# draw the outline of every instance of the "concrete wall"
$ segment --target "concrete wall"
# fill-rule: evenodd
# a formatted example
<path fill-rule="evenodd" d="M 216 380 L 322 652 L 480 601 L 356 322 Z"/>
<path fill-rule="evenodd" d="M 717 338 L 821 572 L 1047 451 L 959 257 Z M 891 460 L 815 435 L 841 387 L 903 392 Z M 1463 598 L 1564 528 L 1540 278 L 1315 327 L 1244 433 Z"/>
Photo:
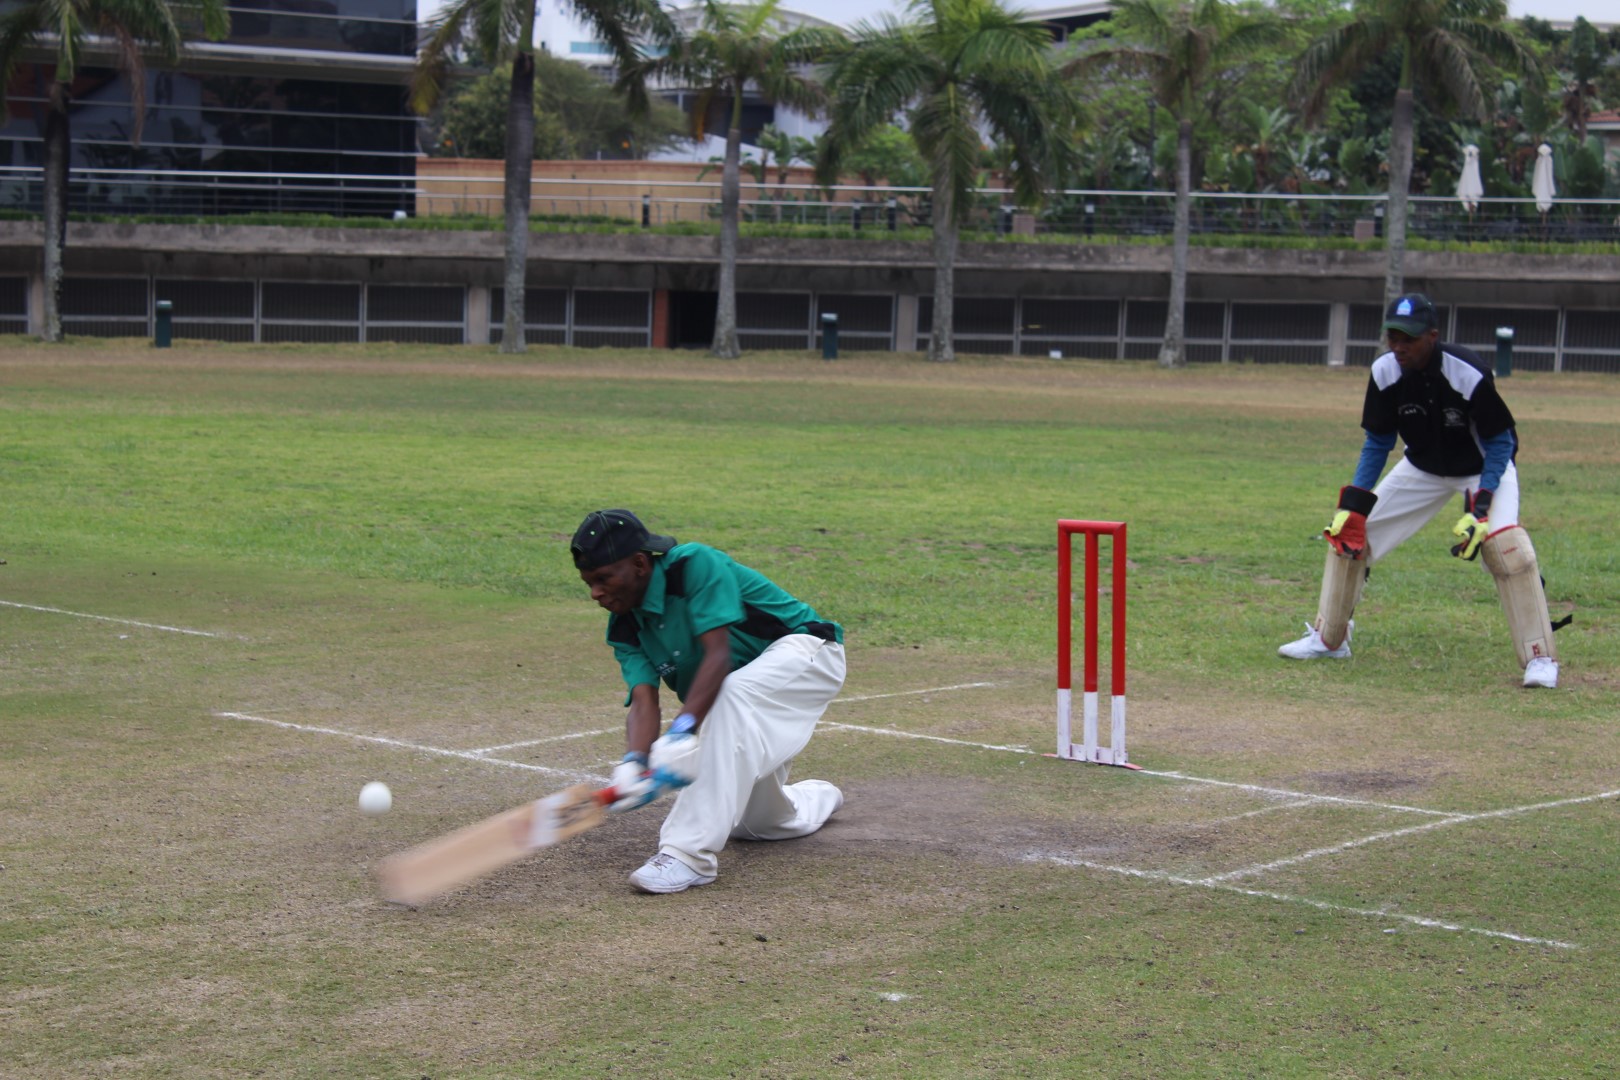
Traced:
<path fill-rule="evenodd" d="M 146 273 L 292 277 L 319 280 L 500 284 L 503 238 L 499 232 L 390 228 L 324 229 L 229 225 L 77 224 L 70 224 L 65 255 L 68 273 Z M 957 266 L 959 291 L 965 294 L 1163 296 L 1172 261 L 1169 246 L 1051 244 L 1008 241 L 961 244 Z M 1408 285 L 1441 299 L 1583 307 L 1620 307 L 1620 255 L 1514 255 L 1410 251 L 1405 259 Z M 1382 294 L 1383 252 L 1193 248 L 1189 264 L 1189 298 L 1377 301 Z M 926 294 L 933 288 L 932 252 L 927 243 L 868 240 L 742 239 L 739 250 L 739 288 L 757 291 L 826 286 Z M 638 234 L 588 235 L 535 232 L 530 240 L 531 283 L 573 283 L 585 275 L 596 284 L 678 288 L 713 287 L 717 237 Z M 0 222 L 0 273 L 35 272 L 41 255 L 41 225 L 37 222 Z"/>
<path fill-rule="evenodd" d="M 498 232 L 430 231 L 403 227 L 316 229 L 208 224 L 184 225 L 78 224 L 70 225 L 65 259 L 68 277 L 129 277 L 456 286 L 469 290 L 468 341 L 487 339 L 474 331 L 488 324 L 488 291 L 502 286 L 503 238 Z M 958 297 L 1085 298 L 1140 301 L 1162 300 L 1167 291 L 1171 254 L 1168 246 L 1050 244 L 1008 241 L 962 244 L 957 267 Z M 911 349 L 919 299 L 931 296 L 934 278 L 930 245 L 886 240 L 796 240 L 744 239 L 740 246 L 739 290 L 754 293 L 884 294 L 894 297 L 895 348 Z M 1190 258 L 1189 300 L 1250 304 L 1266 301 L 1333 304 L 1326 338 L 1329 362 L 1343 362 L 1349 305 L 1379 304 L 1384 274 L 1383 252 L 1193 248 Z M 1536 308 L 1620 311 L 1620 255 L 1483 255 L 1463 252 L 1409 252 L 1406 282 L 1444 304 Z M 711 236 L 538 234 L 531 235 L 528 284 L 536 288 L 648 290 L 654 296 L 714 290 L 718 239 Z M 30 279 L 29 326 L 39 327 L 40 225 L 36 222 L 0 222 L 0 274 Z"/>
<path fill-rule="evenodd" d="M 644 194 L 649 195 L 656 206 L 657 221 L 708 221 L 721 173 L 719 166 L 685 162 L 536 160 L 532 172 L 532 212 L 537 215 L 606 215 L 639 222 Z M 421 158 L 417 161 L 416 208 L 417 215 L 464 214 L 501 217 L 504 188 L 504 162 L 495 159 Z M 775 198 L 780 170 L 773 162 L 768 171 L 768 184 L 758 185 L 746 167 L 742 174 L 744 199 Z M 795 165 L 786 171 L 786 185 L 814 185 L 814 171 L 809 168 Z M 829 202 L 851 201 L 851 193 L 834 193 Z M 790 191 L 791 195 L 802 199 L 806 192 Z"/>

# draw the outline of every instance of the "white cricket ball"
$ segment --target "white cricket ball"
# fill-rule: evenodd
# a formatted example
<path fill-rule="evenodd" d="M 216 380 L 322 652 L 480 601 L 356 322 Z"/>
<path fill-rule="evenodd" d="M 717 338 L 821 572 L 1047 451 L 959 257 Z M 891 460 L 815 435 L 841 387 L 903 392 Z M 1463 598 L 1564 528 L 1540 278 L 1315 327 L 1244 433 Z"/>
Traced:
<path fill-rule="evenodd" d="M 392 807 L 392 795 L 387 785 L 376 780 L 365 784 L 359 793 L 358 806 L 362 813 L 373 816 L 385 813 Z"/>

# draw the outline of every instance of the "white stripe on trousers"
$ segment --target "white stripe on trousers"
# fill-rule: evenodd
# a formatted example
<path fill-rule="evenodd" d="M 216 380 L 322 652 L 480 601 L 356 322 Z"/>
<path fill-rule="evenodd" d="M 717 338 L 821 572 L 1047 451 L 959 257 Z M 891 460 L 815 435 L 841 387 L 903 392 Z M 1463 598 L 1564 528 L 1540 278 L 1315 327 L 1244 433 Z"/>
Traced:
<path fill-rule="evenodd" d="M 791 635 L 774 641 L 757 659 L 727 675 L 717 699 L 700 726 L 698 780 L 680 792 L 661 829 L 661 849 L 702 875 L 717 874 L 717 855 L 729 838 L 771 840 L 801 837 L 817 831 L 842 801 L 837 787 L 819 780 L 787 785 L 790 761 L 804 748 L 822 714 L 843 685 L 846 667 L 843 645 L 808 635 Z"/>

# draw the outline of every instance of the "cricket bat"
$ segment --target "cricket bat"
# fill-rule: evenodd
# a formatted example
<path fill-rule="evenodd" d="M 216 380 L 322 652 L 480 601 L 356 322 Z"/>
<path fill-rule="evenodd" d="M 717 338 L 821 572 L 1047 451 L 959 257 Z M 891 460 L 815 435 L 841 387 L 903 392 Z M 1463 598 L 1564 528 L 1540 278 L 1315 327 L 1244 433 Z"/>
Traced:
<path fill-rule="evenodd" d="M 539 849 L 546 848 L 596 827 L 606 819 L 606 807 L 616 800 L 615 788 L 595 789 L 583 783 L 493 816 L 383 860 L 376 873 L 385 898 L 405 905 L 416 905 L 519 860 Z"/>

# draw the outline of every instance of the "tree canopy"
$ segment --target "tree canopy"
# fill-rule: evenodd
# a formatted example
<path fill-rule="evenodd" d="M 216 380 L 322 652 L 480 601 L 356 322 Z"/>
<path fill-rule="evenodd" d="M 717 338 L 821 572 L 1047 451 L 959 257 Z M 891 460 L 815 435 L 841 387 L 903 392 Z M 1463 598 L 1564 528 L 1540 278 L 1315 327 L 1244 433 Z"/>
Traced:
<path fill-rule="evenodd" d="M 533 156 L 537 159 L 645 158 L 680 142 L 686 135 L 686 117 L 677 107 L 661 100 L 652 102 L 647 113 L 639 116 L 630 111 L 625 94 L 582 64 L 537 52 L 534 94 L 535 126 Z M 430 123 L 434 134 L 431 157 L 499 158 L 504 154 L 511 65 L 503 65 L 487 74 L 453 85 Z"/>

